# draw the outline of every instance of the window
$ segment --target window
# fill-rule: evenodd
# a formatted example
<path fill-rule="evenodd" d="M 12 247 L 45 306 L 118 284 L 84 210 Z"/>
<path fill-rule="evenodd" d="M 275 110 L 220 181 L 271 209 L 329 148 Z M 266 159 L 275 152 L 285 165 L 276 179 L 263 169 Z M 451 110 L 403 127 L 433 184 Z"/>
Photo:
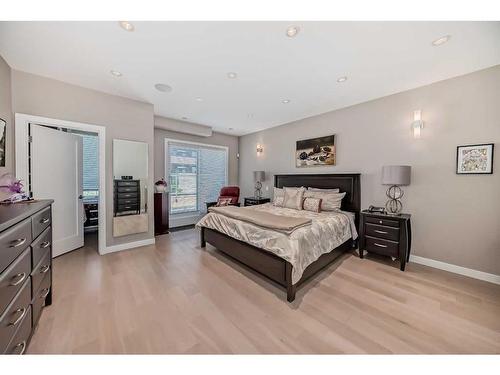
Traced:
<path fill-rule="evenodd" d="M 191 212 L 196 213 L 206 211 L 206 202 L 217 200 L 221 188 L 227 184 L 227 148 L 200 144 L 178 142 L 174 141 L 167 141 L 166 156 L 169 180 L 170 198 L 170 214 L 176 214 L 187 213 Z"/>
<path fill-rule="evenodd" d="M 83 196 L 85 200 L 90 199 L 97 199 L 99 192 L 99 154 L 98 156 L 99 142 L 98 137 L 93 135 L 81 134 L 83 141 Z"/>

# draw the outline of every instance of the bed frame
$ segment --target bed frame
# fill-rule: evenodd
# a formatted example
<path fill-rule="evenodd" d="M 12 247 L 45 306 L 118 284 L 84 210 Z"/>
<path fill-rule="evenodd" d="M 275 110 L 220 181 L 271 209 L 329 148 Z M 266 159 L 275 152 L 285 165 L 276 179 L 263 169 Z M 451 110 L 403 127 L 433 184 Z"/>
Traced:
<path fill-rule="evenodd" d="M 287 302 L 294 301 L 297 288 L 308 279 L 330 264 L 346 251 L 356 246 L 356 241 L 349 240 L 329 252 L 322 255 L 306 268 L 301 278 L 297 283 L 292 285 L 292 264 L 270 252 L 238 240 L 212 229 L 201 227 L 201 247 L 206 247 L 207 242 L 222 252 L 282 286 L 287 290 Z M 289 174 L 287 175 L 275 175 L 275 188 L 292 187 L 339 188 L 341 192 L 347 192 L 342 202 L 342 210 L 355 213 L 356 228 L 359 228 L 359 218 L 361 202 L 360 193 L 360 174 Z"/>

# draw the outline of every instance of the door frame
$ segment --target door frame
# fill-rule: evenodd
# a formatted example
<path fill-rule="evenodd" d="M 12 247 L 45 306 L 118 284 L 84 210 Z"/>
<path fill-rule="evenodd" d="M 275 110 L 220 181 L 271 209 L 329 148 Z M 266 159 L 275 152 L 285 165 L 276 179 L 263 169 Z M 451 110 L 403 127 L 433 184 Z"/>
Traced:
<path fill-rule="evenodd" d="M 15 113 L 15 164 L 16 178 L 20 179 L 24 181 L 28 181 L 28 145 L 29 141 L 28 134 L 28 124 L 35 123 L 40 125 L 53 126 L 96 133 L 99 141 L 99 186 L 98 235 L 98 250 L 101 255 L 106 253 L 106 176 L 105 171 L 106 147 L 105 127 L 103 126 L 49 118 L 24 114 L 20 113 Z"/>

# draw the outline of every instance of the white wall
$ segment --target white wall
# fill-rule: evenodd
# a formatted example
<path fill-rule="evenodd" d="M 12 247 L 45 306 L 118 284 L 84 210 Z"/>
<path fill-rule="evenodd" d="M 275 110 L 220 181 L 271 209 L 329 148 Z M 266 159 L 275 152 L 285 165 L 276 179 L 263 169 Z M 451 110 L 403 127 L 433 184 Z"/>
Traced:
<path fill-rule="evenodd" d="M 440 82 L 420 88 L 240 137 L 240 182 L 244 196 L 253 194 L 252 170 L 264 170 L 270 173 L 265 186 L 273 186 L 273 175 L 281 173 L 319 173 L 358 172 L 362 173 L 361 182 L 362 207 L 366 208 L 370 204 L 385 205 L 385 186 L 380 184 L 381 166 L 388 164 L 412 165 L 412 183 L 405 188 L 404 211 L 412 214 L 414 238 L 412 254 L 494 274 L 500 274 L 500 158 L 498 154 L 500 145 L 500 65 L 492 68 Z M 337 154 L 337 167 L 324 167 L 296 168 L 294 162 L 295 141 L 329 134 L 336 134 Z M 459 145 L 496 142 L 494 175 L 455 175 L 456 147 Z M 410 127 L 415 109 L 421 109 L 425 126 L 421 140 L 412 139 Z M 261 144 L 265 150 L 260 157 L 256 155 L 256 144 Z"/>

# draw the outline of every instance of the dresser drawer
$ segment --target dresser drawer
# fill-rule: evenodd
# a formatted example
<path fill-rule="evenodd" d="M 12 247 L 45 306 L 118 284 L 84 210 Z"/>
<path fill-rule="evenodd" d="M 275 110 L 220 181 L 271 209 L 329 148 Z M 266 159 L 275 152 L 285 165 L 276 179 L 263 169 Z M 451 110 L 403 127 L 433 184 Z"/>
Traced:
<path fill-rule="evenodd" d="M 48 207 L 35 214 L 32 217 L 32 223 L 33 237 L 34 239 L 38 237 L 45 229 L 51 225 L 51 207 Z"/>
<path fill-rule="evenodd" d="M 129 198 L 118 198 L 117 201 L 118 205 L 125 205 L 138 204 L 138 201 L 137 197 L 133 197 Z"/>
<path fill-rule="evenodd" d="M 50 291 L 51 273 L 47 272 L 44 277 L 38 289 L 34 294 L 32 302 L 33 318 L 33 326 L 36 325 L 41 314 L 41 312 L 45 304 L 45 300 Z"/>
<path fill-rule="evenodd" d="M 387 240 L 365 236 L 365 250 L 375 252 L 379 254 L 386 255 L 394 257 L 399 257 L 399 243 Z"/>
<path fill-rule="evenodd" d="M 43 256 L 50 248 L 52 244 L 52 231 L 50 226 L 31 244 L 32 250 L 32 265 L 34 266 L 38 264 Z"/>
<path fill-rule="evenodd" d="M 127 181 L 121 180 L 123 181 L 117 181 L 116 183 L 118 187 L 122 187 L 137 186 L 139 185 L 137 181 Z"/>
<path fill-rule="evenodd" d="M 32 314 L 31 307 L 29 307 L 27 312 L 11 342 L 8 345 L 4 353 L 5 354 L 23 354 L 26 350 L 29 338 L 30 338 L 32 325 Z"/>
<path fill-rule="evenodd" d="M 370 216 L 366 216 L 365 220 L 366 220 L 367 223 L 371 223 L 381 225 L 393 227 L 397 228 L 399 227 L 399 223 L 397 220 L 393 220 L 380 217 Z"/>
<path fill-rule="evenodd" d="M 386 239 L 394 241 L 399 241 L 399 228 L 390 227 L 367 223 L 365 227 L 365 231 L 366 235 L 383 239 Z"/>
<path fill-rule="evenodd" d="M 121 193 L 116 193 L 116 199 L 126 199 L 135 198 L 135 200 L 138 196 L 138 195 L 135 191 L 134 193 L 128 192 L 123 192 Z"/>
<path fill-rule="evenodd" d="M 32 240 L 31 218 L 29 218 L 0 233 L 0 275 L 14 260 L 27 248 L 28 248 Z"/>
<path fill-rule="evenodd" d="M 31 282 L 26 281 L 18 294 L 11 303 L 2 316 L 0 316 L 0 353 L 2 353 L 6 350 L 7 346 L 13 337 L 17 329 L 28 312 L 31 302 Z"/>
<path fill-rule="evenodd" d="M 31 267 L 31 252 L 28 247 L 0 276 L 0 314 L 1 316 L 14 297 L 23 286 L 25 281 L 30 277 Z"/>
<path fill-rule="evenodd" d="M 137 211 L 139 209 L 139 205 L 137 204 L 133 204 L 129 205 L 118 205 L 118 207 L 117 211 L 121 212 L 124 211 L 129 211 L 133 210 Z"/>
<path fill-rule="evenodd" d="M 133 186 L 121 187 L 119 185 L 117 189 L 118 193 L 124 193 L 129 192 L 133 193 L 133 192 L 137 193 L 138 191 L 138 186 Z"/>
<path fill-rule="evenodd" d="M 46 251 L 41 260 L 34 268 L 31 274 L 32 290 L 35 291 L 39 288 L 41 282 L 45 275 L 50 272 L 51 268 L 51 262 L 50 251 Z"/>

